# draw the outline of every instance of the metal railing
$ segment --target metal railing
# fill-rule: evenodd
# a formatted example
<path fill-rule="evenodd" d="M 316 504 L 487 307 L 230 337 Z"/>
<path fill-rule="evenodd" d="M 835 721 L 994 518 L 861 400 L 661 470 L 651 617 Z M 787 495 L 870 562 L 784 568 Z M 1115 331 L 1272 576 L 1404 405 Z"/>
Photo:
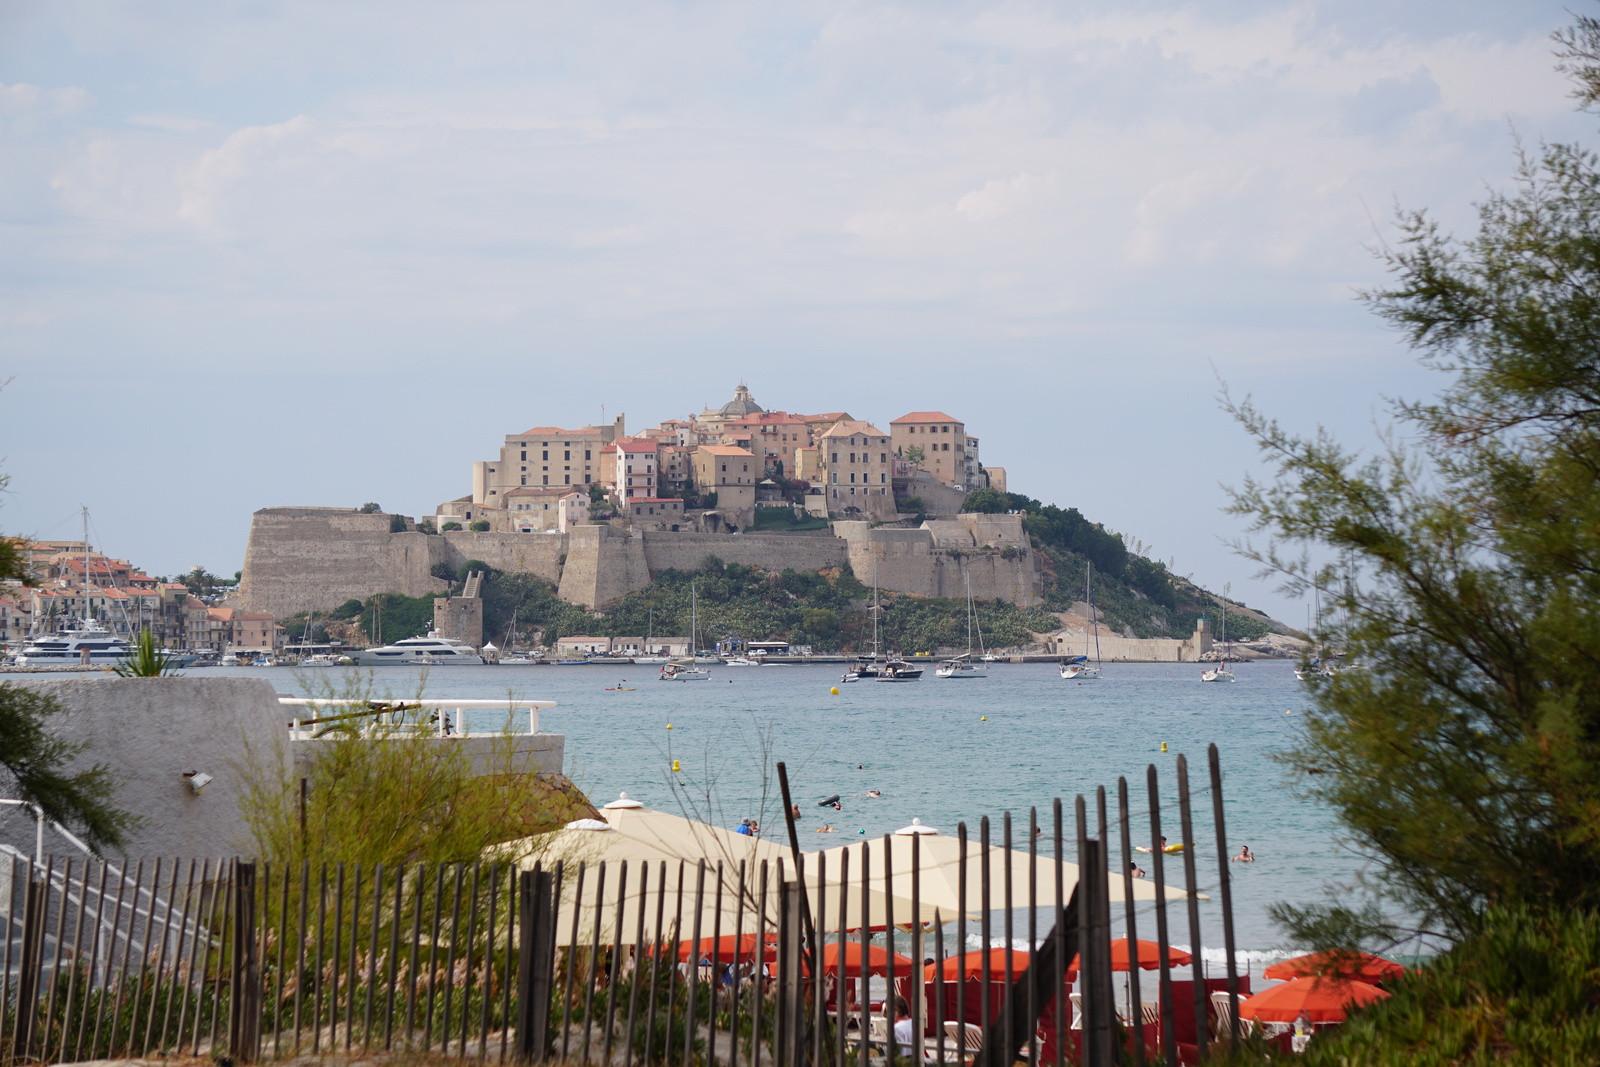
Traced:
<path fill-rule="evenodd" d="M 1162 852 L 1164 807 L 1154 766 L 1147 773 L 1148 810 L 1134 814 L 1128 782 L 1051 809 L 946 837 L 914 824 L 901 833 L 808 855 L 770 841 L 675 860 L 531 860 L 403 867 L 351 864 L 279 866 L 230 860 L 156 860 L 123 870 L 94 860 L 9 858 L 0 982 L 0 1050 L 13 1059 L 47 1063 L 157 1054 L 228 1056 L 239 1062 L 358 1050 L 416 1049 L 481 1060 L 793 1067 L 931 1062 L 1009 1067 L 1019 1056 L 1036 1065 L 1203 1062 L 1213 1041 L 1238 1042 L 1238 997 L 1219 762 L 1213 745 L 1209 762 L 1215 854 L 1198 840 L 1185 758 L 1174 766 L 1180 846 Z M 1226 976 L 1207 978 L 1201 954 L 1200 891 L 1218 894 Z M 1146 840 L 1152 877 L 1109 864 L 1113 834 L 1124 858 Z M 1155 999 L 1145 1002 L 1142 969 L 1156 968 Z M 1173 948 L 1173 929 L 1185 927 L 1190 953 Z M 1155 944 L 1137 939 L 1153 920 Z M 1117 912 L 1126 940 L 1110 937 Z M 1202 851 L 1211 882 L 1200 884 Z"/>
<path fill-rule="evenodd" d="M 331 698 L 278 697 L 280 705 L 310 709 L 308 714 L 296 716 L 289 722 L 292 740 L 309 740 L 339 736 L 349 729 L 365 735 L 377 730 L 401 730 L 426 733 L 443 738 L 482 737 L 538 734 L 540 709 L 558 706 L 555 701 L 526 699 L 480 699 L 430 698 L 418 700 L 354 701 Z"/>

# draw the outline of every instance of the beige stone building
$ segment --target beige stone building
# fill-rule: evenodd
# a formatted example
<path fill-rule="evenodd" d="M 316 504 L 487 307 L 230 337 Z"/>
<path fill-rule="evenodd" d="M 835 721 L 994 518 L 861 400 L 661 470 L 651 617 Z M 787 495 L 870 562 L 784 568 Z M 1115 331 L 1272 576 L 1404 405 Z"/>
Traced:
<path fill-rule="evenodd" d="M 892 520 L 897 514 L 891 479 L 893 457 L 889 435 L 869 423 L 855 420 L 841 420 L 823 433 L 818 441 L 828 515 L 844 518 L 866 518 L 876 521 Z"/>
<path fill-rule="evenodd" d="M 741 434 L 751 452 L 763 460 L 765 474 L 796 478 L 796 451 L 813 446 L 813 438 L 810 426 L 803 418 L 783 412 L 764 412 L 728 423 L 723 443 L 742 443 L 729 438 L 729 433 Z"/>
<path fill-rule="evenodd" d="M 497 459 L 473 463 L 470 501 L 453 501 L 454 509 L 440 508 L 439 513 L 463 514 L 462 502 L 482 508 L 502 509 L 502 495 L 513 488 L 538 487 L 586 486 L 596 481 L 606 485 L 614 478 L 614 457 L 610 447 L 625 436 L 625 416 L 618 416 L 612 424 L 566 429 L 550 426 L 538 426 L 519 434 L 508 435 Z"/>
<path fill-rule="evenodd" d="M 506 515 L 512 529 L 518 532 L 551 532 L 564 533 L 574 526 L 588 524 L 590 498 L 587 490 L 553 486 L 549 487 L 520 487 L 506 491 L 505 500 Z"/>
<path fill-rule="evenodd" d="M 694 420 L 693 431 L 703 437 L 699 440 L 683 440 L 683 444 L 698 444 L 711 443 L 703 439 L 706 434 L 718 439 L 729 423 L 762 413 L 764 409 L 755 402 L 745 383 L 741 381 L 736 388 L 733 399 L 719 408 L 703 410 Z"/>
<path fill-rule="evenodd" d="M 967 486 L 966 439 L 964 423 L 940 411 L 921 411 L 905 414 L 891 423 L 893 450 L 905 455 L 907 450 L 914 446 L 922 450 L 924 458 L 920 465 L 939 481 L 949 485 L 963 487 Z"/>
<path fill-rule="evenodd" d="M 763 477 L 761 461 L 748 450 L 728 445 L 710 445 L 697 448 L 692 457 L 695 489 L 700 494 L 716 493 L 717 497 L 717 510 L 724 524 L 741 528 L 752 523 L 755 503 L 755 485 Z"/>
<path fill-rule="evenodd" d="M 635 497 L 628 500 L 623 506 L 623 510 L 631 526 L 634 530 L 679 531 L 684 520 L 683 500 L 677 498 Z"/>

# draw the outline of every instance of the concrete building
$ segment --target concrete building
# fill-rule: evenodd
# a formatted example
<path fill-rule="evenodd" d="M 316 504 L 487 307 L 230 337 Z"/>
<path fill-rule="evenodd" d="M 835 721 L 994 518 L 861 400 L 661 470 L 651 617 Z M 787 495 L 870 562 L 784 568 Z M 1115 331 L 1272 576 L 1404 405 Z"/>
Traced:
<path fill-rule="evenodd" d="M 727 445 L 709 445 L 697 448 L 692 455 L 695 489 L 700 494 L 716 493 L 717 497 L 716 511 L 722 524 L 738 528 L 748 526 L 753 520 L 756 483 L 763 477 L 760 459 L 747 450 Z"/>
<path fill-rule="evenodd" d="M 624 505 L 634 498 L 653 498 L 657 496 L 657 462 L 660 443 L 654 438 L 625 438 L 612 445 L 615 467 L 614 479 L 609 485 L 610 492 Z"/>
<path fill-rule="evenodd" d="M 576 656 L 604 655 L 611 651 L 613 639 L 605 636 L 573 635 L 559 638 L 555 643 L 555 650 L 558 655 Z"/>
<path fill-rule="evenodd" d="M 676 444 L 663 444 L 657 455 L 657 472 L 658 494 L 681 496 L 687 489 L 691 476 L 690 448 Z"/>
<path fill-rule="evenodd" d="M 614 470 L 613 458 L 607 454 L 614 442 L 625 437 L 625 416 L 618 416 L 613 423 L 602 426 L 585 426 L 572 430 L 549 426 L 538 426 L 519 434 L 507 435 L 497 460 L 474 462 L 472 470 L 472 491 L 467 501 L 453 501 L 439 508 L 439 514 L 465 515 L 464 503 L 480 508 L 502 509 L 502 496 L 511 489 L 520 487 L 585 486 L 594 482 L 609 483 Z"/>
<path fill-rule="evenodd" d="M 519 488 L 508 490 L 504 498 L 507 515 L 512 529 L 523 533 L 566 532 L 574 526 L 588 524 L 590 499 L 587 490 L 564 487 Z"/>
<path fill-rule="evenodd" d="M 840 518 L 864 518 L 874 521 L 892 520 L 897 514 L 891 480 L 892 461 L 890 437 L 870 423 L 853 420 L 842 420 L 823 433 L 818 442 L 828 514 Z"/>
<path fill-rule="evenodd" d="M 979 459 L 979 438 L 969 435 L 964 435 L 964 488 L 969 492 L 987 487 L 987 480 Z"/>
<path fill-rule="evenodd" d="M 894 450 L 904 456 L 912 446 L 920 449 L 924 457 L 920 465 L 942 483 L 963 487 L 967 485 L 965 454 L 966 436 L 963 423 L 940 411 L 910 412 L 890 423 Z"/>

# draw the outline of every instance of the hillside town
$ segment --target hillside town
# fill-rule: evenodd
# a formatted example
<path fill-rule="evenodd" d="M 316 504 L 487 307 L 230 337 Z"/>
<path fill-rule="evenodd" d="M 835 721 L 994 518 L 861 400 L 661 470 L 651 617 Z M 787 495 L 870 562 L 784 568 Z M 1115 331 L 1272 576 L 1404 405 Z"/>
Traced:
<path fill-rule="evenodd" d="M 623 415 L 608 423 L 575 427 L 539 426 L 506 436 L 496 458 L 473 463 L 470 494 L 440 504 L 435 514 L 422 520 L 436 530 L 471 528 L 526 532 L 563 532 L 598 519 L 612 519 L 637 530 L 725 532 L 761 526 L 787 510 L 797 518 L 892 521 L 903 511 L 953 515 L 969 492 L 986 487 L 1006 491 L 1006 470 L 981 463 L 978 437 L 969 434 L 963 421 L 942 411 L 911 411 L 891 420 L 888 432 L 845 411 L 808 415 L 762 408 L 742 381 L 728 403 L 630 435 Z"/>
<path fill-rule="evenodd" d="M 192 577 L 188 583 L 152 577 L 128 561 L 104 555 L 86 541 L 37 540 L 19 542 L 19 555 L 36 586 L 28 587 L 15 580 L 0 586 L 0 637 L 7 646 L 20 647 L 29 635 L 88 620 L 113 635 L 129 636 L 148 629 L 165 648 L 206 652 L 267 653 L 284 645 L 284 631 L 269 613 L 245 612 L 223 604 L 224 587 L 207 590 L 197 585 Z"/>

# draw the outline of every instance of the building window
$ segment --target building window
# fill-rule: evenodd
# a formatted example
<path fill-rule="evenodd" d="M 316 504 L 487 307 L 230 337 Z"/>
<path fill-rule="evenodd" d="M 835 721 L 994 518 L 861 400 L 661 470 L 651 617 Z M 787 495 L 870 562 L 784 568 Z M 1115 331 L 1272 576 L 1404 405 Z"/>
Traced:
<path fill-rule="evenodd" d="M 564 451 L 563 456 L 563 460 L 571 460 L 571 455 L 570 450 Z"/>
<path fill-rule="evenodd" d="M 548 461 L 549 457 L 549 453 L 547 450 L 542 452 L 541 457 L 543 461 Z"/>
<path fill-rule="evenodd" d="M 592 459 L 591 450 L 586 449 L 584 453 L 584 459 L 587 461 Z"/>
<path fill-rule="evenodd" d="M 880 483 L 885 483 L 887 479 L 886 473 L 880 473 Z"/>
<path fill-rule="evenodd" d="M 525 449 L 521 450 L 520 457 L 521 460 L 525 461 L 527 457 L 527 453 Z"/>
<path fill-rule="evenodd" d="M 880 463 L 887 463 L 887 453 L 880 453 Z"/>
<path fill-rule="evenodd" d="M 566 474 L 564 484 L 571 485 L 571 476 Z"/>
<path fill-rule="evenodd" d="M 542 484 L 549 486 L 549 475 L 542 475 Z"/>

